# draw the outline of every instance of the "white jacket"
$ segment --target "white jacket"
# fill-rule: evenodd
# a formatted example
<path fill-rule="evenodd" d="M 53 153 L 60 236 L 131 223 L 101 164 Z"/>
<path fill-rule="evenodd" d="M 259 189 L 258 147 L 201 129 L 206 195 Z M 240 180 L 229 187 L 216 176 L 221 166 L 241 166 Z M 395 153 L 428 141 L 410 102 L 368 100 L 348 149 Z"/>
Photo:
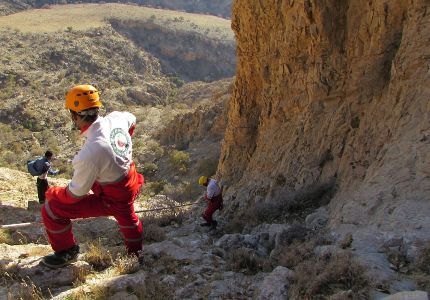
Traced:
<path fill-rule="evenodd" d="M 209 180 L 207 187 L 206 195 L 208 199 L 212 199 L 217 196 L 221 194 L 221 190 L 216 180 L 215 180 L 211 178 L 207 179 Z"/>
<path fill-rule="evenodd" d="M 132 161 L 132 143 L 129 131 L 130 127 L 136 123 L 136 118 L 133 114 L 126 112 L 119 112 L 115 111 L 104 117 L 100 117 L 82 134 L 87 138 L 82 148 L 73 159 L 72 163 L 74 171 L 72 179 L 68 186 L 69 191 L 76 197 L 82 196 L 88 193 L 95 181 L 102 184 L 115 182 L 120 180 L 128 173 L 130 165 Z"/>

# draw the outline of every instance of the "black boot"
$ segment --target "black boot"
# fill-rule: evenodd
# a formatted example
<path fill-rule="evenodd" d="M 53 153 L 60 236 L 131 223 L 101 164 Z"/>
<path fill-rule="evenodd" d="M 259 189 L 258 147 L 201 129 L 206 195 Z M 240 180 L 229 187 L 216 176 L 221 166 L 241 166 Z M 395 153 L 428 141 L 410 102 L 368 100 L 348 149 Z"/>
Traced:
<path fill-rule="evenodd" d="M 200 226 L 207 227 L 207 226 L 211 226 L 211 223 L 205 222 L 206 223 L 201 223 Z"/>
<path fill-rule="evenodd" d="M 210 225 L 210 229 L 212 230 L 216 229 L 218 223 L 216 222 L 218 221 L 213 220 L 211 224 Z"/>
<path fill-rule="evenodd" d="M 55 252 L 54 254 L 48 255 L 42 258 L 41 263 L 48 267 L 52 269 L 56 269 L 70 264 L 77 261 L 77 259 L 79 252 L 79 247 L 78 245 L 74 245 L 74 246 L 66 250 L 59 252 Z"/>

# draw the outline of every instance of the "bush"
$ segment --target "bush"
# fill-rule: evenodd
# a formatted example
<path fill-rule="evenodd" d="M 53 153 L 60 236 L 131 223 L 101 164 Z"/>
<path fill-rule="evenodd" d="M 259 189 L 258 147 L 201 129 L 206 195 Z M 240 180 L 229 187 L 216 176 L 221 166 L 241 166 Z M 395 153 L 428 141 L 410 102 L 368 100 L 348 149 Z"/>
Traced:
<path fill-rule="evenodd" d="M 151 274 L 154 276 L 148 276 L 145 280 L 143 285 L 137 285 L 132 288 L 133 294 L 137 296 L 139 300 L 140 299 L 173 299 L 174 293 L 173 288 L 166 284 L 162 283 L 160 275 L 155 274 Z"/>
<path fill-rule="evenodd" d="M 279 265 L 289 268 L 293 268 L 304 261 L 311 259 L 314 255 L 313 251 L 315 244 L 311 242 L 305 243 L 296 240 L 290 245 L 282 247 L 279 251 L 279 255 L 277 259 Z"/>
<path fill-rule="evenodd" d="M 428 275 L 430 275 L 430 242 L 427 242 L 424 246 L 420 248 L 419 254 L 416 260 L 415 265 L 417 269 Z"/>
<path fill-rule="evenodd" d="M 165 233 L 161 227 L 155 224 L 149 224 L 145 226 L 143 233 L 143 237 L 145 242 L 160 242 L 164 240 L 165 238 Z"/>
<path fill-rule="evenodd" d="M 163 194 L 173 199 L 178 202 L 182 203 L 185 202 L 192 201 L 198 197 L 202 194 L 202 189 L 195 182 L 195 184 L 187 182 L 186 182 L 179 185 L 175 186 L 168 184 L 164 187 Z"/>
<path fill-rule="evenodd" d="M 234 249 L 228 254 L 227 261 L 227 268 L 228 268 L 234 271 L 238 271 L 242 272 L 246 274 L 255 274 L 261 271 L 267 270 L 269 265 L 268 261 L 267 261 L 260 257 L 256 255 L 254 251 L 250 249 L 244 248 L 237 248 L 239 249 Z"/>
<path fill-rule="evenodd" d="M 118 255 L 120 256 L 116 257 L 113 263 L 113 267 L 116 274 L 120 275 L 131 274 L 137 272 L 139 269 L 139 265 L 138 258 L 134 255 Z"/>
<path fill-rule="evenodd" d="M 351 290 L 357 298 L 368 299 L 369 293 L 369 283 L 366 277 L 364 268 L 354 260 L 350 254 L 346 253 L 337 255 L 330 255 L 320 258 L 314 258 L 304 261 L 296 267 L 289 292 L 289 296 L 293 299 L 324 299 L 340 291 Z"/>
<path fill-rule="evenodd" d="M 10 151 L 6 151 L 2 153 L 1 161 L 1 165 L 5 166 L 6 167 L 10 167 L 10 166 L 15 164 L 16 159 L 16 155 L 12 152 Z"/>
<path fill-rule="evenodd" d="M 165 185 L 167 185 L 167 181 L 165 180 L 160 180 L 158 181 L 150 182 L 145 184 L 143 187 L 143 194 L 146 195 L 152 196 L 160 194 L 164 189 Z"/>
<path fill-rule="evenodd" d="M 102 246 L 100 241 L 98 240 L 88 245 L 88 248 L 83 257 L 83 260 L 90 264 L 96 271 L 101 271 L 109 267 L 113 264 L 113 258 L 111 253 Z"/>
<path fill-rule="evenodd" d="M 170 162 L 175 169 L 179 172 L 183 174 L 187 172 L 187 169 L 190 163 L 190 158 L 189 154 L 183 151 L 173 150 L 171 154 L 170 155 Z"/>
<path fill-rule="evenodd" d="M 158 170 L 158 166 L 154 163 L 145 163 L 140 167 L 139 172 L 143 174 L 146 177 L 151 177 L 155 175 Z"/>
<path fill-rule="evenodd" d="M 158 159 L 160 158 L 164 155 L 164 151 L 163 147 L 161 147 L 159 143 L 153 140 L 147 142 L 147 147 L 149 151 L 153 155 Z"/>
<path fill-rule="evenodd" d="M 0 229 L 0 244 L 13 244 L 13 240 L 10 233 L 7 229 Z"/>

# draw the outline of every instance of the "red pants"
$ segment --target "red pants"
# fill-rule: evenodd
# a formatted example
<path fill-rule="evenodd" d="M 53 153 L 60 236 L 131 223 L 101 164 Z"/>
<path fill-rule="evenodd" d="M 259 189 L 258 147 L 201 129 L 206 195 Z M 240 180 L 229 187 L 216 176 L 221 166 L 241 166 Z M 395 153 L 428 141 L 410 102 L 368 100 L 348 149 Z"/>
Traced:
<path fill-rule="evenodd" d="M 206 209 L 202 215 L 203 219 L 205 219 L 208 223 L 212 223 L 213 221 L 212 216 L 215 212 L 218 209 L 222 206 L 223 200 L 222 196 L 221 194 L 211 199 L 207 199 L 208 205 Z"/>
<path fill-rule="evenodd" d="M 105 216 L 113 216 L 116 220 L 123 235 L 128 252 L 137 254 L 138 251 L 142 249 L 142 234 L 143 230 L 142 225 L 138 217 L 135 213 L 133 203 L 138 194 L 140 188 L 144 181 L 143 176 L 137 173 L 133 165 L 127 177 L 121 181 L 117 183 L 102 185 L 95 183 L 92 188 L 93 194 L 86 195 L 77 202 L 71 204 L 65 203 L 55 199 L 48 201 L 41 207 L 41 213 L 50 244 L 55 252 L 63 251 L 75 245 L 76 242 L 72 232 L 72 226 L 71 219 Z"/>

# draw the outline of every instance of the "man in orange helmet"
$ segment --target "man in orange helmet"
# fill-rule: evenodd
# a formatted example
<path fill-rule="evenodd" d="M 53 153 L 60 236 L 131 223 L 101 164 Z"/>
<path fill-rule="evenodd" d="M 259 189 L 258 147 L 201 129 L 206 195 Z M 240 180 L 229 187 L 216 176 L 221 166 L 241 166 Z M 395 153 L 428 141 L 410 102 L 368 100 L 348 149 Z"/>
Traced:
<path fill-rule="evenodd" d="M 43 220 L 49 241 L 55 253 L 42 258 L 42 263 L 51 268 L 59 268 L 76 261 L 79 252 L 79 248 L 72 233 L 71 219 L 104 216 L 114 216 L 124 237 L 128 253 L 137 255 L 142 247 L 142 225 L 134 210 L 133 204 L 144 181 L 143 176 L 136 172 L 135 166 L 132 160 L 132 143 L 131 139 L 135 126 L 136 120 L 135 116 L 127 112 L 113 112 L 104 117 L 99 116 L 99 109 L 102 105 L 99 98 L 99 91 L 91 85 L 78 85 L 69 90 L 66 96 L 65 106 L 70 112 L 71 118 L 74 124 L 86 138 L 84 145 L 74 158 L 72 162 L 74 171 L 71 182 L 65 187 L 49 187 L 46 193 L 46 201 L 41 210 Z"/>

